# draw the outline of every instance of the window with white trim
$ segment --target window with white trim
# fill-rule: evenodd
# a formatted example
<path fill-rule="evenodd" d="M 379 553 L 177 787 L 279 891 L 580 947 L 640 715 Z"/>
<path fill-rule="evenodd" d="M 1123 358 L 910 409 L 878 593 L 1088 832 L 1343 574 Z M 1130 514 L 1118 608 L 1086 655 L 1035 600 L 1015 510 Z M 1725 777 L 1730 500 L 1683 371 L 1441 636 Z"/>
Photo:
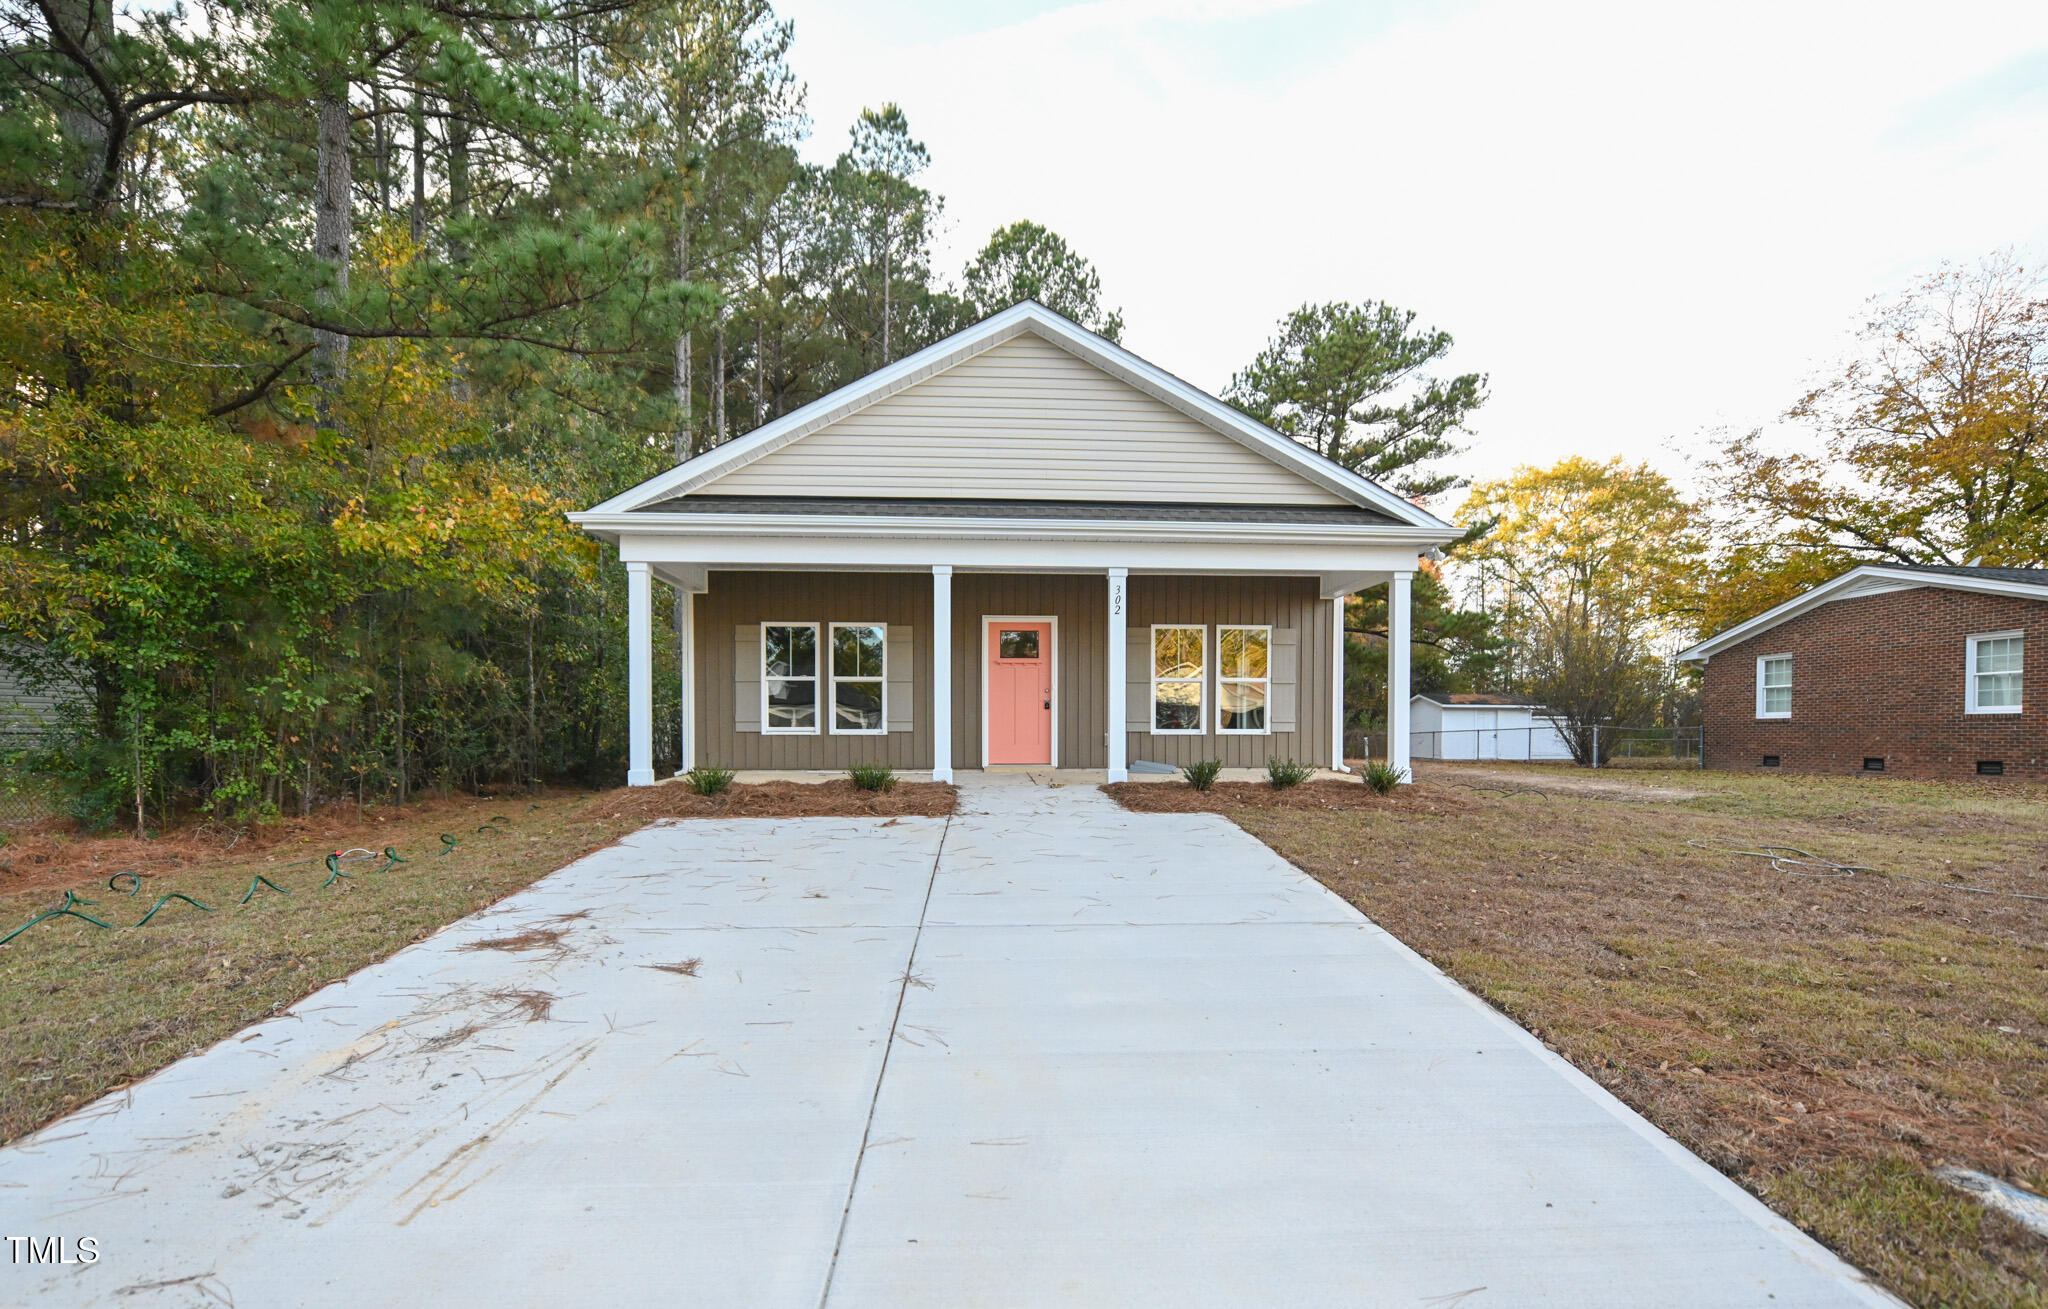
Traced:
<path fill-rule="evenodd" d="M 816 734 L 818 730 L 818 625 L 814 623 L 763 623 L 761 644 L 763 709 L 762 729 L 765 734 Z"/>
<path fill-rule="evenodd" d="M 1792 712 L 1793 655 L 1785 654 L 1759 657 L 1757 661 L 1756 714 L 1758 718 L 1791 718 Z"/>
<path fill-rule="evenodd" d="M 1151 628 L 1153 656 L 1152 681 L 1152 730 L 1154 734 L 1203 734 L 1204 724 L 1206 630 L 1204 626 L 1155 625 Z"/>
<path fill-rule="evenodd" d="M 1966 653 L 1967 685 L 1966 712 L 1976 714 L 2020 713 L 2022 708 L 2022 687 L 2024 636 L 2019 630 L 1968 636 Z"/>
<path fill-rule="evenodd" d="M 1217 731 L 1222 734 L 1268 734 L 1272 627 L 1219 625 L 1217 629 L 1219 650 L 1217 675 L 1218 697 Z"/>
<path fill-rule="evenodd" d="M 884 734 L 887 730 L 886 707 L 886 661 L 887 633 L 885 624 L 834 624 L 830 626 L 830 670 L 831 710 L 830 731 L 834 734 Z"/>

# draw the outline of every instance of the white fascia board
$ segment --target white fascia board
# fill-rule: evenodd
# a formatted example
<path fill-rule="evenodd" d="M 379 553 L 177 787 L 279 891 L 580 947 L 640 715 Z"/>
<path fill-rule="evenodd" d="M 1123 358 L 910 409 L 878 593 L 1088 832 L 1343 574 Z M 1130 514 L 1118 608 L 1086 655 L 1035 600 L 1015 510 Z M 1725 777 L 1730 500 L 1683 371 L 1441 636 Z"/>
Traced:
<path fill-rule="evenodd" d="M 935 541 L 1044 542 L 1141 542 L 1230 544 L 1297 543 L 1353 550 L 1383 549 L 1398 552 L 1379 564 L 1379 570 L 1413 570 L 1422 550 L 1441 539 L 1435 534 L 1392 524 L 1336 528 L 1323 524 L 1275 523 L 1196 523 L 1143 520 L 991 519 L 928 516 L 608 513 L 593 511 L 566 516 L 587 532 L 620 542 L 663 537 L 709 543 L 738 539 L 768 537 L 841 543 L 851 548 L 865 541 L 890 539 Z M 1364 576 L 1357 564 L 1379 562 L 1360 557 L 1347 572 Z"/>
<path fill-rule="evenodd" d="M 715 570 L 756 568 L 840 571 L 926 569 L 939 562 L 959 569 L 1016 572 L 1097 572 L 1114 565 L 1138 574 L 1287 574 L 1319 577 L 1354 571 L 1362 561 L 1391 571 L 1414 553 L 1413 547 L 1281 540 L 1251 541 L 1173 539 L 1008 539 L 981 537 L 919 537 L 813 538 L 782 535 L 699 537 L 634 533 L 618 540 L 621 561 L 694 565 Z"/>
<path fill-rule="evenodd" d="M 1861 565 L 1677 654 L 1677 661 L 1704 663 L 1716 654 L 1829 602 L 1898 590 L 1928 587 L 2021 598 L 2048 600 L 2048 586 L 1995 579 L 1923 572 L 1880 565 Z"/>
<path fill-rule="evenodd" d="M 1029 330 L 1348 501 L 1388 513 L 1403 523 L 1445 534 L 1432 543 L 1454 540 L 1461 530 L 1365 478 L 1319 456 L 1219 400 L 1035 302 L 1025 301 L 833 392 L 734 441 L 685 462 L 591 508 L 589 514 L 618 513 L 701 488 L 737 468 Z"/>

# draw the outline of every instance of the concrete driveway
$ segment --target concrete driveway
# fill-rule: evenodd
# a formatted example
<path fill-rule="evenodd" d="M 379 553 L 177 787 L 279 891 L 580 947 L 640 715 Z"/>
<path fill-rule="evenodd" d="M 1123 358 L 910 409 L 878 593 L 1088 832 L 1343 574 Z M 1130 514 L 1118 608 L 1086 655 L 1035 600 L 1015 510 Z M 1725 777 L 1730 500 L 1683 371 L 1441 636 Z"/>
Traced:
<path fill-rule="evenodd" d="M 94 1264 L 0 1264 L 0 1302 L 125 1305 L 684 1303 L 725 1306 L 1200 1305 L 1841 1305 L 1891 1303 L 1836 1260 L 1256 841 L 1214 816 L 1127 815 L 1090 787 L 1047 788 L 1020 778 L 971 783 L 956 819 L 697 821 L 650 827 L 249 1031 L 0 1152 L 0 1235 L 96 1239 Z M 565 931 L 557 950 L 469 949 L 529 926 Z"/>

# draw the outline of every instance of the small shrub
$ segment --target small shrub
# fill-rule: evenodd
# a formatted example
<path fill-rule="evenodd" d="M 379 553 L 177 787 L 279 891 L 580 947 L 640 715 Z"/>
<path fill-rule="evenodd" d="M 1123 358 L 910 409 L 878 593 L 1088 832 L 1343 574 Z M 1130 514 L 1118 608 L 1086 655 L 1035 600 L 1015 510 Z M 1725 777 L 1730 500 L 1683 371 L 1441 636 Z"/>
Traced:
<path fill-rule="evenodd" d="M 857 788 L 868 791 L 885 792 L 893 788 L 897 780 L 891 768 L 885 765 L 873 763 L 861 763 L 851 766 L 847 771 L 848 776 Z"/>
<path fill-rule="evenodd" d="M 1407 770 L 1397 768 L 1384 761 L 1374 760 L 1365 764 L 1361 771 L 1361 781 L 1379 795 L 1387 795 L 1408 778 Z"/>
<path fill-rule="evenodd" d="M 1191 787 L 1200 792 L 1208 792 L 1218 778 L 1223 765 L 1221 760 L 1206 760 L 1183 766 L 1180 770 Z"/>
<path fill-rule="evenodd" d="M 720 795 L 731 786 L 736 775 L 732 769 L 698 766 L 684 774 L 685 784 L 695 793 L 706 797 Z"/>
<path fill-rule="evenodd" d="M 1299 763 L 1291 759 L 1283 760 L 1276 756 L 1269 758 L 1267 769 L 1270 785 L 1277 790 L 1287 789 L 1298 785 L 1310 779 L 1317 769 L 1312 765 Z"/>

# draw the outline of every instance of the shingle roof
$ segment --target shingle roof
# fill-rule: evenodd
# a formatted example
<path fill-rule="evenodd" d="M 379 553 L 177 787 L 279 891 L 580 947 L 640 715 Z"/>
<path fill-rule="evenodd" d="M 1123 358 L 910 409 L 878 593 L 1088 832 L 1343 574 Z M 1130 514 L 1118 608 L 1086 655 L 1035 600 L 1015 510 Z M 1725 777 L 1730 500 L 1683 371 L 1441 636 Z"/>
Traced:
<path fill-rule="evenodd" d="M 685 495 L 642 506 L 633 513 L 702 514 L 759 514 L 1053 519 L 1116 521 L 1292 523 L 1364 526 L 1392 524 L 1396 519 L 1372 509 L 1351 505 L 1313 506 L 1026 500 L 915 499 L 852 497 L 789 497 Z"/>
<path fill-rule="evenodd" d="M 1895 567 L 1907 571 L 1980 578 L 1991 580 L 2042 585 L 2048 585 L 2048 567 L 1994 567 L 1927 565 L 1889 565 L 1885 567 Z"/>

